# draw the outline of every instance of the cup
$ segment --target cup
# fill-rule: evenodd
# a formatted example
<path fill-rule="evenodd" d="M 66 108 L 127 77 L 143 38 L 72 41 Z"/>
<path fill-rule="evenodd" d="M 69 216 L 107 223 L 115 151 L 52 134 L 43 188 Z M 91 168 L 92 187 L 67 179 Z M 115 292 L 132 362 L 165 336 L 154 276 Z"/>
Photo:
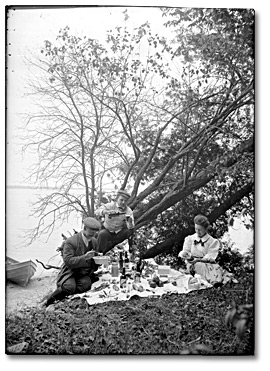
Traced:
<path fill-rule="evenodd" d="M 102 265 L 106 264 L 107 266 L 108 262 L 108 257 L 106 256 L 94 256 L 93 258 L 97 265 L 98 264 L 104 264 Z"/>
<path fill-rule="evenodd" d="M 103 261 L 103 266 L 106 270 L 109 266 L 109 257 L 104 257 L 105 259 Z"/>
<path fill-rule="evenodd" d="M 188 289 L 195 290 L 199 290 L 201 285 L 199 280 L 197 278 L 193 277 L 194 278 L 190 277 L 188 281 Z"/>
<path fill-rule="evenodd" d="M 180 276 L 175 279 L 176 284 L 178 287 L 185 288 L 187 284 L 187 277 L 186 279 L 185 275 L 181 276 Z"/>

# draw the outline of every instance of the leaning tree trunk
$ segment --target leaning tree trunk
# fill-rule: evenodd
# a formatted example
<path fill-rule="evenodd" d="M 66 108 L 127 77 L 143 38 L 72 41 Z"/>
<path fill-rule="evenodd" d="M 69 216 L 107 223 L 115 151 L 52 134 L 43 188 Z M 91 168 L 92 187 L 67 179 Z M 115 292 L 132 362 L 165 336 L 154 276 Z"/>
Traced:
<path fill-rule="evenodd" d="M 178 246 L 182 246 L 185 238 L 186 237 L 194 232 L 194 227 L 190 225 L 190 227 L 182 231 L 182 232 L 171 237 L 162 242 L 155 245 L 149 249 L 145 251 L 142 255 L 143 259 L 153 258 L 159 254 L 171 251 L 174 246 L 175 246 L 176 242 Z M 212 223 L 222 215 L 224 215 L 226 211 L 230 209 L 234 204 L 240 201 L 243 197 L 248 195 L 252 191 L 254 186 L 252 182 L 243 187 L 243 188 L 239 190 L 224 202 L 218 207 L 213 210 L 208 216 L 210 223 Z"/>
<path fill-rule="evenodd" d="M 219 160 L 215 160 L 198 174 L 190 178 L 184 187 L 181 181 L 175 184 L 171 191 L 164 196 L 140 207 L 134 210 L 135 224 L 135 231 L 148 224 L 164 211 L 184 199 L 198 189 L 204 186 L 218 175 L 217 168 L 219 172 L 222 169 L 228 169 L 239 161 L 239 155 L 245 153 L 254 151 L 254 140 L 251 138 L 242 144 L 228 156 L 228 154 L 223 158 L 219 158 Z M 175 244 L 176 243 L 181 246 L 185 237 L 193 232 L 193 227 L 190 227 L 179 234 L 171 237 L 165 241 L 155 245 L 142 254 L 143 259 L 152 258 L 162 253 L 170 251 Z M 239 190 L 232 195 L 209 214 L 209 220 L 212 223 L 238 202 L 252 191 L 253 187 L 253 182 L 249 182 Z M 133 234 L 131 230 L 129 236 Z M 130 205 L 132 209 L 132 204 Z"/>

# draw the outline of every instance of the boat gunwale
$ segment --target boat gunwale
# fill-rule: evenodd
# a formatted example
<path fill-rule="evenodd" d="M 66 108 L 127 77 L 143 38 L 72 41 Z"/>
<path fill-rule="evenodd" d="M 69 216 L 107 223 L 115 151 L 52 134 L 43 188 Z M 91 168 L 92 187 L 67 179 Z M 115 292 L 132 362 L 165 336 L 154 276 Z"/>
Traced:
<path fill-rule="evenodd" d="M 37 266 L 36 263 L 31 260 L 26 261 L 14 263 L 7 263 L 6 261 L 6 279 L 10 281 L 14 282 L 22 286 L 26 286 L 33 275 L 35 274 Z"/>

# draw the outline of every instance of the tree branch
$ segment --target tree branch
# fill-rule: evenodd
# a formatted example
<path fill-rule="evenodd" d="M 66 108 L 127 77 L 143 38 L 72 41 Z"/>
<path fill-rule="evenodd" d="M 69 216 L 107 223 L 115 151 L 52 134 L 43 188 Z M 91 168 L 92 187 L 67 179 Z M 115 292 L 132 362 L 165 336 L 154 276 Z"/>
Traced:
<path fill-rule="evenodd" d="M 194 227 L 190 225 L 190 227 L 160 243 L 157 244 L 150 248 L 142 255 L 142 259 L 146 259 L 153 258 L 158 255 L 162 253 L 169 252 L 177 242 L 178 247 L 182 245 L 185 238 L 186 237 L 194 232 Z M 244 197 L 251 193 L 254 186 L 254 182 L 250 182 L 237 191 L 230 197 L 228 198 L 221 204 L 211 212 L 208 216 L 210 223 L 212 223 L 216 220 L 234 205 L 238 202 Z"/>

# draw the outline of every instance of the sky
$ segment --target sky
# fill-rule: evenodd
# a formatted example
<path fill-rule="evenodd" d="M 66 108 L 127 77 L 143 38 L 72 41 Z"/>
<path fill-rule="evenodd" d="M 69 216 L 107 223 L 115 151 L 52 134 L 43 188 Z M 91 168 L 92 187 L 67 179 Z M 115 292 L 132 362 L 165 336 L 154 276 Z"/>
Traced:
<path fill-rule="evenodd" d="M 39 51 L 45 40 L 55 41 L 60 29 L 70 26 L 70 33 L 83 37 L 84 36 L 96 38 L 102 42 L 105 41 L 107 31 L 118 26 L 123 26 L 124 15 L 123 12 L 127 9 L 129 17 L 129 23 L 130 27 L 134 28 L 139 26 L 147 21 L 150 22 L 153 33 L 157 32 L 169 35 L 167 29 L 161 27 L 164 21 L 159 10 L 155 7 L 100 7 L 82 7 L 73 8 L 69 7 L 31 8 L 21 8 L 10 9 L 7 21 L 7 42 L 8 46 L 7 50 L 8 54 L 7 73 L 7 113 L 7 151 L 8 155 L 7 170 L 7 185 L 19 185 L 24 184 L 23 180 L 31 163 L 36 162 L 35 154 L 26 153 L 22 156 L 20 141 L 18 137 L 18 128 L 22 123 L 20 114 L 26 111 L 36 110 L 31 103 L 31 99 L 25 97 L 25 79 L 32 72 L 24 58 L 30 56 L 30 53 Z M 242 243 L 243 235 L 239 233 L 235 235 L 239 245 Z"/>
<path fill-rule="evenodd" d="M 153 31 L 169 35 L 165 28 L 161 31 L 164 20 L 161 16 L 159 9 L 152 6 L 127 7 L 123 6 L 115 7 L 72 7 L 52 7 L 46 8 L 21 8 L 9 9 L 7 21 L 7 49 L 8 59 L 7 68 L 7 155 L 6 178 L 7 185 L 24 185 L 24 178 L 31 163 L 35 163 L 37 159 L 33 153 L 22 154 L 18 130 L 22 123 L 20 116 L 21 113 L 35 109 L 29 98 L 25 96 L 25 80 L 32 72 L 24 58 L 41 49 L 45 39 L 54 41 L 60 29 L 69 26 L 70 32 L 78 36 L 96 38 L 102 42 L 105 41 L 107 31 L 123 24 L 124 17 L 123 13 L 127 8 L 130 27 L 135 28 L 148 21 Z M 252 243 L 252 233 L 245 234 L 246 230 L 241 224 L 238 231 L 230 231 L 237 246 L 243 247 Z"/>
<path fill-rule="evenodd" d="M 7 185 L 15 185 L 22 184 L 25 175 L 30 164 L 35 162 L 35 155 L 27 153 L 26 155 L 22 156 L 20 141 L 18 137 L 18 128 L 23 124 L 19 114 L 36 109 L 31 103 L 31 100 L 25 96 L 26 91 L 25 84 L 25 80 L 32 72 L 25 59 L 40 49 L 43 45 L 45 40 L 54 41 L 60 30 L 68 26 L 70 27 L 70 33 L 80 36 L 85 36 L 97 39 L 104 43 L 107 31 L 123 24 L 124 17 L 123 12 L 127 7 L 103 7 L 71 8 L 66 7 L 58 8 L 51 7 L 50 9 L 43 8 L 29 9 L 25 8 L 21 9 L 10 9 L 7 21 L 7 51 L 8 55 L 7 72 L 7 150 L 8 157 L 7 168 Z M 128 7 L 129 22 L 131 27 L 135 28 L 148 21 L 151 23 L 152 30 L 156 32 L 160 31 L 163 20 L 158 9 L 154 7 Z"/>

